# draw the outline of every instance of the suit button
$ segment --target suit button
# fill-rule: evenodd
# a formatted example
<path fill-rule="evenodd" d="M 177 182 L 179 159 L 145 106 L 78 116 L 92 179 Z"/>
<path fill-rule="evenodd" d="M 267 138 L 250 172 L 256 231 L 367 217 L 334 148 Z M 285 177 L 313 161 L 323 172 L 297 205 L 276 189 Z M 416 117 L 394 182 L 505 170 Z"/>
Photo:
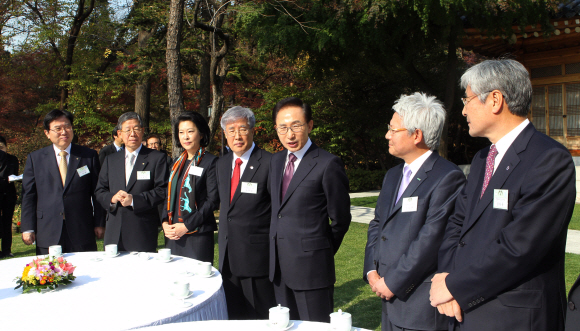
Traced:
<path fill-rule="evenodd" d="M 575 310 L 575 305 L 573 301 L 570 301 L 568 304 L 568 306 L 571 311 Z"/>
<path fill-rule="evenodd" d="M 386 237 L 384 236 L 382 236 L 381 239 L 382 241 L 386 241 Z"/>
<path fill-rule="evenodd" d="M 228 218 L 228 221 L 231 222 L 231 218 Z"/>
<path fill-rule="evenodd" d="M 373 260 L 373 264 L 375 264 L 376 266 L 377 261 L 375 260 Z"/>
<path fill-rule="evenodd" d="M 278 218 L 281 219 L 282 217 L 282 215 L 280 214 L 278 214 Z"/>
<path fill-rule="evenodd" d="M 474 305 L 472 303 L 468 303 L 468 307 L 472 307 Z"/>
<path fill-rule="evenodd" d="M 275 240 L 275 236 L 272 236 L 272 240 Z"/>
<path fill-rule="evenodd" d="M 226 241 L 228 238 L 228 236 L 225 236 Z"/>
<path fill-rule="evenodd" d="M 461 247 L 465 246 L 465 242 L 464 241 L 460 241 L 459 244 L 460 248 Z"/>

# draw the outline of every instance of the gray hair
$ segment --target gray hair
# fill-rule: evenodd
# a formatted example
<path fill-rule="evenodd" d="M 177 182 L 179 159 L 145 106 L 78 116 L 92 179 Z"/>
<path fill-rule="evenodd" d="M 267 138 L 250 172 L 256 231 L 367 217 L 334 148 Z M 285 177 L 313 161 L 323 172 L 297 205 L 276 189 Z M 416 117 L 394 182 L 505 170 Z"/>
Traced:
<path fill-rule="evenodd" d="M 509 59 L 502 59 L 498 60 L 486 60 L 468 69 L 461 77 L 461 88 L 466 89 L 468 85 L 476 96 L 477 95 L 480 102 L 484 103 L 489 93 L 494 90 L 499 90 L 502 94 L 506 102 L 511 113 L 517 116 L 523 117 L 527 116 L 532 100 L 532 86 L 528 72 L 522 64 L 517 61 Z"/>
<path fill-rule="evenodd" d="M 124 113 L 120 116 L 117 124 L 117 128 L 118 130 L 122 130 L 122 124 L 127 121 L 133 119 L 135 119 L 139 121 L 139 125 L 142 127 L 143 127 L 143 123 L 140 116 L 135 112 L 128 112 Z"/>
<path fill-rule="evenodd" d="M 432 151 L 438 148 L 445 121 L 446 112 L 442 103 L 433 96 L 418 92 L 411 95 L 403 95 L 393 104 L 393 109 L 402 119 L 403 126 L 407 129 L 409 136 L 417 129 L 422 131 L 425 143 Z"/>
<path fill-rule="evenodd" d="M 225 126 L 229 123 L 237 121 L 241 119 L 245 119 L 250 127 L 250 129 L 253 129 L 255 125 L 255 117 L 253 112 L 249 108 L 245 108 L 240 106 L 234 106 L 225 112 L 221 119 L 221 126 L 224 131 L 226 130 Z"/>

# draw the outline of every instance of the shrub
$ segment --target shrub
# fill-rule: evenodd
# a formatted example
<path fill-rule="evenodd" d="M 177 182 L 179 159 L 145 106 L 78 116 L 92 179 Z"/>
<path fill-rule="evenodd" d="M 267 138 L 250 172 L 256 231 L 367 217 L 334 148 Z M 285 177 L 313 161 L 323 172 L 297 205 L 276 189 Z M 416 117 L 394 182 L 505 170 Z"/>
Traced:
<path fill-rule="evenodd" d="M 382 170 L 375 170 L 353 169 L 347 169 L 346 172 L 349 179 L 350 189 L 351 192 L 365 191 L 372 190 L 377 190 L 381 188 L 382 183 L 384 176 L 386 172 Z"/>

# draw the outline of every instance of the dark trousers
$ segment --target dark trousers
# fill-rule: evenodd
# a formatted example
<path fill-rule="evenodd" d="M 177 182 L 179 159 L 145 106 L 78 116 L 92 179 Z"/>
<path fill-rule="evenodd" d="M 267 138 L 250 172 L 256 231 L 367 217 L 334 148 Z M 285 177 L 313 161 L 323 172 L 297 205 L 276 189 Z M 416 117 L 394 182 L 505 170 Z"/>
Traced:
<path fill-rule="evenodd" d="M 274 280 L 274 290 L 277 303 L 290 309 L 290 319 L 295 320 L 322 322 L 330 322 L 330 315 L 333 311 L 333 296 L 334 286 L 319 289 L 305 290 L 295 290 L 288 287 L 285 282 L 280 270 L 279 265 L 277 265 Z"/>
<path fill-rule="evenodd" d="M 269 308 L 274 307 L 276 303 L 273 285 L 269 280 L 268 276 L 258 277 L 240 277 L 233 275 L 229 266 L 229 261 L 227 251 L 223 265 L 222 276 L 228 311 L 228 316 L 230 320 L 261 319 L 269 319 Z"/>
<path fill-rule="evenodd" d="M 97 249 L 96 242 L 93 244 L 85 246 L 80 246 L 74 245 L 70 239 L 70 236 L 67 230 L 66 224 L 63 220 L 63 225 L 60 238 L 57 244 L 61 246 L 63 253 L 82 252 L 89 251 L 96 251 Z M 48 247 L 42 247 L 36 246 L 36 255 L 48 255 Z"/>
<path fill-rule="evenodd" d="M 404 328 L 399 327 L 391 323 L 389 319 L 387 314 L 383 311 L 382 312 L 381 327 L 381 331 L 419 331 L 419 330 Z M 423 331 L 430 331 L 428 330 L 420 330 Z"/>
<path fill-rule="evenodd" d="M 1 244 L 1 251 L 2 255 L 7 255 L 11 253 L 12 237 L 12 220 L 15 206 L 15 202 L 7 201 L 2 201 L 0 204 L 0 230 L 2 243 Z"/>

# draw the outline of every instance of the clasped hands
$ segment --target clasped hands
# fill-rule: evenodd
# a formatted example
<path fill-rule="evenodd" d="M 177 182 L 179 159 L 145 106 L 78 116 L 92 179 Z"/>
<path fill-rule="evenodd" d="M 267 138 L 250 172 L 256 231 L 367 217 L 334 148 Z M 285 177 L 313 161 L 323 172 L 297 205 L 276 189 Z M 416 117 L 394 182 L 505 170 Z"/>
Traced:
<path fill-rule="evenodd" d="M 163 229 L 165 236 L 166 237 L 171 240 L 178 240 L 184 235 L 189 231 L 183 223 L 176 223 L 169 225 L 169 223 L 165 219 L 162 224 Z"/>
<path fill-rule="evenodd" d="M 113 204 L 117 204 L 115 203 L 120 202 L 123 207 L 131 206 L 133 199 L 132 195 L 122 190 L 120 190 L 112 197 L 111 202 Z"/>
<path fill-rule="evenodd" d="M 457 321 L 462 322 L 462 311 L 458 303 L 453 297 L 447 287 L 445 281 L 445 279 L 449 273 L 438 273 L 431 279 L 430 300 L 431 305 L 437 308 L 440 313 L 445 315 L 449 317 L 455 317 Z"/>
<path fill-rule="evenodd" d="M 380 277 L 377 271 L 372 271 L 368 273 L 367 278 L 372 291 L 378 296 L 385 300 L 389 300 L 394 297 L 394 293 L 392 293 L 384 281 L 384 277 Z"/>

